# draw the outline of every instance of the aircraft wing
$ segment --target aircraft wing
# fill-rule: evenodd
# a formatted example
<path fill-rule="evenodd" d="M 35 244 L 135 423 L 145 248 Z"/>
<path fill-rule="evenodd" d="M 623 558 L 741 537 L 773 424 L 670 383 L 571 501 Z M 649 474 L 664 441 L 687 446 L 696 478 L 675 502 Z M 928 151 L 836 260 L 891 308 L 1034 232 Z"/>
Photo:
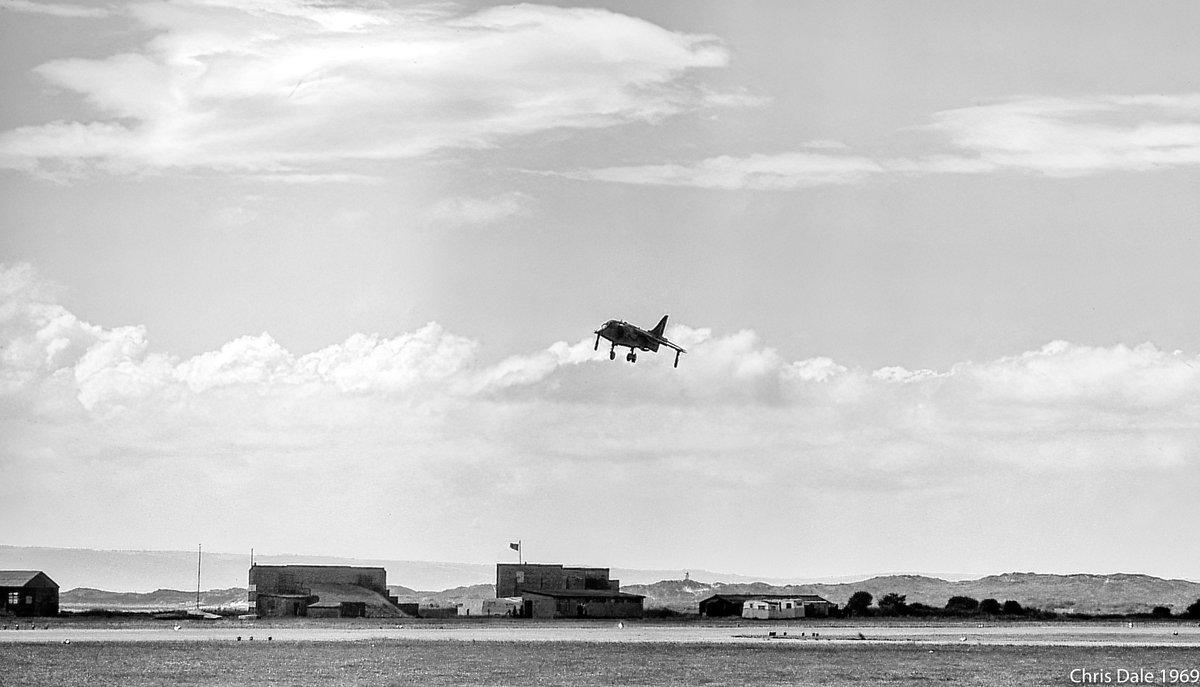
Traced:
<path fill-rule="evenodd" d="M 659 344 L 667 346 L 681 353 L 686 353 L 687 351 L 680 346 L 662 337 L 655 337 Z"/>

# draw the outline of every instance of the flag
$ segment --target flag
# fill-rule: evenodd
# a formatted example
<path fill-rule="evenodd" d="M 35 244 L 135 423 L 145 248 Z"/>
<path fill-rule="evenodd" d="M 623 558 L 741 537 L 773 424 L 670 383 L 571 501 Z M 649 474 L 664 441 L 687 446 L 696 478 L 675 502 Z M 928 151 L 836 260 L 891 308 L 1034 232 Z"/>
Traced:
<path fill-rule="evenodd" d="M 512 550 L 520 551 L 520 544 L 518 543 L 510 543 L 509 545 Z"/>

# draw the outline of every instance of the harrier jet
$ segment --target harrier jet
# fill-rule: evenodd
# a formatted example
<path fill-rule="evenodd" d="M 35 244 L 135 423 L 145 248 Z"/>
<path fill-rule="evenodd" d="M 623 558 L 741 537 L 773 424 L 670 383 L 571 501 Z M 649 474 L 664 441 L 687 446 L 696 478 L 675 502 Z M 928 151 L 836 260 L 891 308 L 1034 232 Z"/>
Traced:
<path fill-rule="evenodd" d="M 637 359 L 636 350 L 647 350 L 657 352 L 661 344 L 673 349 L 676 351 L 674 366 L 678 366 L 680 354 L 686 352 L 683 348 L 671 342 L 663 336 L 668 317 L 665 314 L 653 329 L 648 331 L 623 321 L 611 320 L 595 331 L 596 337 L 594 350 L 598 350 L 601 337 L 611 341 L 610 360 L 616 358 L 616 346 L 627 346 L 630 350 L 626 357 L 627 362 L 634 363 Z"/>

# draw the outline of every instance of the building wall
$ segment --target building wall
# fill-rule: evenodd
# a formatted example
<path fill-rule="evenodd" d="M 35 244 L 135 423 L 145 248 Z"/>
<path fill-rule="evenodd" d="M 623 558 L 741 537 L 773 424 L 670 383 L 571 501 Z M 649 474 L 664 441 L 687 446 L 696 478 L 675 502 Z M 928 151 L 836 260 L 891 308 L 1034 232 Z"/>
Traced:
<path fill-rule="evenodd" d="M 259 593 L 282 594 L 304 594 L 314 584 L 348 584 L 363 587 L 387 596 L 386 570 L 382 568 L 347 566 L 305 566 L 301 565 L 271 566 L 254 565 L 250 569 L 249 582 Z"/>
<path fill-rule="evenodd" d="M 743 606 L 741 602 L 733 602 L 723 598 L 714 598 L 705 600 L 700 603 L 700 615 L 706 617 L 719 617 L 738 616 L 742 614 Z"/>
<path fill-rule="evenodd" d="M 525 610 L 529 617 L 549 619 L 576 618 L 643 618 L 643 604 L 640 598 L 607 598 L 560 596 L 549 597 L 530 592 L 524 596 Z"/>
<path fill-rule="evenodd" d="M 503 598 L 497 599 L 466 599 L 458 608 L 458 615 L 474 617 L 505 616 L 517 615 L 520 607 L 519 601 Z"/>
<path fill-rule="evenodd" d="M 532 595 L 523 596 L 523 612 L 525 617 L 534 618 L 553 618 L 557 617 L 557 607 L 556 600 L 552 598 Z"/>
<path fill-rule="evenodd" d="M 804 605 L 805 617 L 828 617 L 831 604 L 825 600 L 821 602 L 805 602 Z"/>
<path fill-rule="evenodd" d="M 305 596 L 287 595 L 289 596 L 260 593 L 251 602 L 256 614 L 262 617 L 302 617 L 307 616 L 307 609 L 309 602 L 309 597 Z"/>
<path fill-rule="evenodd" d="M 765 602 L 751 600 L 744 602 L 741 615 L 743 618 L 752 619 L 770 619 L 770 606 Z"/>
<path fill-rule="evenodd" d="M 323 607 L 318 607 L 310 606 L 307 610 L 307 617 L 312 618 L 339 618 L 343 617 L 342 611 L 340 607 L 333 607 L 329 606 Z"/>
<path fill-rule="evenodd" d="M 0 586 L 0 615 L 10 615 L 19 617 L 54 616 L 59 614 L 59 587 L 43 573 L 39 573 L 27 584 L 20 586 Z"/>
<path fill-rule="evenodd" d="M 619 591 L 619 580 L 609 580 L 609 568 L 566 567 L 553 564 L 502 564 L 497 564 L 496 598 L 522 596 L 526 590 L 567 590 L 578 589 Z"/>
<path fill-rule="evenodd" d="M 307 611 L 307 616 L 311 618 L 358 618 L 367 617 L 366 603 L 356 602 L 342 602 L 336 605 L 316 604 L 308 606 Z"/>

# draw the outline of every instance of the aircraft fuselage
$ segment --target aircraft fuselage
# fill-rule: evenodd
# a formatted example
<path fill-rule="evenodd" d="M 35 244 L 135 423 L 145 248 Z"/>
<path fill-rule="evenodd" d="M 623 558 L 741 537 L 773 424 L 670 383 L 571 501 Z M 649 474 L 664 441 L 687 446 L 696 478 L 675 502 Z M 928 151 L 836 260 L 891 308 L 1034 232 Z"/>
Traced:
<path fill-rule="evenodd" d="M 657 352 L 662 344 L 676 351 L 674 366 L 678 367 L 679 355 L 686 351 L 663 336 L 668 316 L 664 316 L 657 325 L 649 331 L 620 320 L 610 320 L 595 331 L 596 339 L 594 349 L 598 350 L 600 339 L 603 338 L 611 342 L 610 351 L 610 359 L 615 359 L 616 354 L 615 350 L 618 346 L 629 348 L 626 360 L 632 363 L 637 361 L 637 350 Z"/>

